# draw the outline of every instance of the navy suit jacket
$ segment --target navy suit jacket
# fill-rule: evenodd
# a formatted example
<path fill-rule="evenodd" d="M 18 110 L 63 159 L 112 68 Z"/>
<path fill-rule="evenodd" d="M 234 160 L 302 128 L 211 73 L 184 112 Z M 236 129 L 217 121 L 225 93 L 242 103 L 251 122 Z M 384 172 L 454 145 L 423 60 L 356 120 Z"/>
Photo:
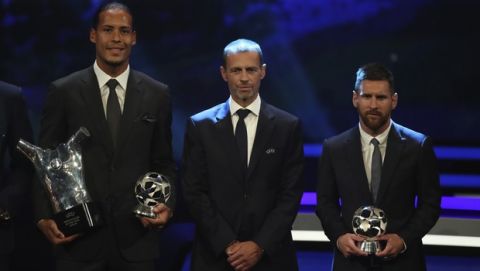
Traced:
<path fill-rule="evenodd" d="M 52 82 L 49 89 L 41 121 L 39 145 L 44 148 L 54 148 L 60 143 L 65 143 L 82 125 L 90 131 L 90 137 L 81 142 L 84 176 L 87 188 L 93 200 L 101 204 L 105 225 L 99 229 L 85 234 L 71 243 L 57 247 L 58 257 L 79 260 L 92 260 L 102 256 L 102 248 L 112 235 L 116 239 L 122 255 L 128 260 L 136 261 L 153 259 L 158 251 L 158 232 L 144 228 L 132 212 L 137 203 L 134 194 L 134 185 L 139 177 L 150 171 L 162 173 L 175 180 L 175 165 L 172 154 L 171 135 L 171 102 L 167 86 L 135 70 L 130 70 L 123 112 L 119 130 L 116 149 L 114 150 L 102 103 L 97 79 L 92 66 Z M 37 186 L 35 190 L 35 214 L 37 219 L 51 217 L 51 208 L 42 188 Z M 174 195 L 169 202 L 172 208 L 175 201 Z"/>
<path fill-rule="evenodd" d="M 192 257 L 192 270 L 231 270 L 226 259 L 225 249 L 234 240 L 252 240 L 265 250 L 264 256 L 253 270 L 297 270 L 297 264 L 291 236 L 291 227 L 298 209 L 303 189 L 303 150 L 301 128 L 297 118 L 262 101 L 255 138 L 252 150 L 247 176 L 243 177 L 240 158 L 235 139 L 228 103 L 221 104 L 193 116 L 187 121 L 184 149 L 183 191 L 185 199 L 197 226 Z"/>
<path fill-rule="evenodd" d="M 382 169 L 381 181 L 376 203 L 372 201 L 364 166 L 361 147 L 360 133 L 358 126 L 332 138 L 325 140 L 319 166 L 317 196 L 317 214 L 321 221 L 326 235 L 335 244 L 338 237 L 345 233 L 352 233 L 352 219 L 354 211 L 361 206 L 374 205 L 384 210 L 388 220 L 387 233 L 395 233 L 404 239 L 407 246 L 406 252 L 389 261 L 382 262 L 384 271 L 395 270 L 425 270 L 425 264 L 421 239 L 434 225 L 439 217 L 441 196 L 437 163 L 430 138 L 424 135 L 397 124 L 393 123 L 388 135 L 386 152 Z M 335 248 L 333 270 L 366 270 L 369 262 L 360 257 L 346 258 Z"/>
<path fill-rule="evenodd" d="M 16 151 L 16 147 L 17 143 L 20 138 L 32 142 L 32 131 L 29 119 L 27 113 L 27 109 L 19 87 L 9 84 L 0 81 L 0 208 L 8 211 L 14 217 L 19 215 L 20 199 L 27 194 L 33 171 L 33 168 L 30 163 L 20 152 Z M 11 223 L 5 225 L 0 223 L 0 254 L 11 252 L 14 244 L 13 239 L 13 229 Z"/>

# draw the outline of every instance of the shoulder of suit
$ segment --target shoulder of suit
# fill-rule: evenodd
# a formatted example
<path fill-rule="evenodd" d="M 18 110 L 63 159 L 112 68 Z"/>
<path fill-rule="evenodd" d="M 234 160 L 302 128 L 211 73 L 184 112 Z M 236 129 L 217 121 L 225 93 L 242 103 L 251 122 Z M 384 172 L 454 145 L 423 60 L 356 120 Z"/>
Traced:
<path fill-rule="evenodd" d="M 358 136 L 358 140 L 360 135 L 359 136 L 358 126 L 356 126 L 342 132 L 341 133 L 330 137 L 326 139 L 325 140 L 323 144 L 325 147 L 325 145 L 330 146 L 337 146 L 342 145 L 346 142 L 353 140 Z"/>
<path fill-rule="evenodd" d="M 168 89 L 168 85 L 155 79 L 148 75 L 144 73 L 137 70 L 132 69 L 129 71 L 133 74 L 131 75 L 142 82 L 140 83 L 143 83 L 151 86 L 155 88 L 162 89 Z"/>
<path fill-rule="evenodd" d="M 268 114 L 275 116 L 276 119 L 280 120 L 291 121 L 295 121 L 295 122 L 299 121 L 298 117 L 284 110 L 272 105 L 262 101 L 263 106 L 262 104 L 261 110 L 265 110 L 265 112 L 268 116 Z"/>
<path fill-rule="evenodd" d="M 70 84 L 75 84 L 80 80 L 87 77 L 91 71 L 91 73 L 93 73 L 93 69 L 94 68 L 91 67 L 73 72 L 67 75 L 57 79 L 52 82 L 53 85 L 61 87 L 62 86 L 67 86 Z"/>
<path fill-rule="evenodd" d="M 426 135 L 401 125 L 395 123 L 392 125 L 392 129 L 396 129 L 395 130 L 400 137 L 404 139 L 420 143 L 422 143 L 427 137 Z"/>
<path fill-rule="evenodd" d="M 216 121 L 216 118 L 218 111 L 223 109 L 225 105 L 225 103 L 222 103 L 215 106 L 195 114 L 192 117 L 191 115 L 191 119 L 195 122 L 214 121 Z"/>
<path fill-rule="evenodd" d="M 0 95 L 3 97 L 9 98 L 13 97 L 17 97 L 21 95 L 21 88 L 17 86 L 6 82 L 0 81 Z"/>

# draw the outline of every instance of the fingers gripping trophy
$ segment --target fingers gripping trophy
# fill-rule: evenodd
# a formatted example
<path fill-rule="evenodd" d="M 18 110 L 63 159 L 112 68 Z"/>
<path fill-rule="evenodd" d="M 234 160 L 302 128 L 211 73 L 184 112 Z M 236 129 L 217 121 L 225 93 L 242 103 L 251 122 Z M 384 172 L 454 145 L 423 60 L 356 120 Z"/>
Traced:
<path fill-rule="evenodd" d="M 169 179 L 164 175 L 160 174 L 156 172 L 149 172 L 139 178 L 135 186 L 135 194 L 138 204 L 132 212 L 138 216 L 142 216 L 155 219 L 156 215 L 153 211 L 155 206 L 162 203 L 166 204 L 171 196 L 171 185 Z"/>
<path fill-rule="evenodd" d="M 383 210 L 372 206 L 364 206 L 357 209 L 354 213 L 352 221 L 352 226 L 355 233 L 356 234 L 366 238 L 366 239 L 358 244 L 359 248 L 363 251 L 370 255 L 372 255 L 382 250 L 383 248 L 380 243 L 377 239 L 377 237 L 382 235 L 386 232 L 387 222 L 387 218 Z"/>
<path fill-rule="evenodd" d="M 79 143 L 90 135 L 86 128 L 82 127 L 65 143 L 61 143 L 56 149 L 42 149 L 20 138 L 16 148 L 21 152 L 33 163 L 42 185 L 48 196 L 54 212 L 53 218 L 59 228 L 66 236 L 87 231 L 95 227 L 99 226 L 102 222 L 97 204 L 93 202 L 87 190 L 84 179 L 81 148 Z"/>

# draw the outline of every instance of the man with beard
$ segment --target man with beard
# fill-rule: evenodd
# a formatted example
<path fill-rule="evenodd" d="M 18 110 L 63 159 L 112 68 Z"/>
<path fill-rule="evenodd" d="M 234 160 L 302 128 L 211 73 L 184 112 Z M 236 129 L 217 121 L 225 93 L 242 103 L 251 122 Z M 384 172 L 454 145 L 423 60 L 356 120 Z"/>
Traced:
<path fill-rule="evenodd" d="M 266 76 L 266 64 L 264 64 L 260 45 L 250 40 L 240 39 L 232 42 L 224 48 L 224 61 L 220 69 L 222 77 L 227 84 L 230 92 L 230 98 L 225 102 L 192 116 L 187 123 L 184 148 L 184 172 L 182 181 L 185 198 L 197 227 L 192 252 L 192 270 L 204 271 L 229 270 L 298 270 L 296 256 L 291 234 L 291 227 L 297 212 L 302 194 L 303 148 L 300 123 L 298 118 L 265 102 L 259 95 L 261 80 Z"/>
<path fill-rule="evenodd" d="M 435 225 L 440 213 L 441 193 L 436 159 L 430 138 L 393 122 L 390 117 L 398 102 L 398 95 L 395 91 L 392 73 L 381 64 L 371 63 L 358 69 L 352 101 L 359 114 L 359 125 L 341 134 L 325 140 L 319 164 L 319 178 L 317 190 L 317 214 L 322 223 L 325 233 L 335 246 L 333 265 L 333 270 L 425 270 L 425 261 L 422 246 L 422 237 Z M 379 252 L 371 256 L 357 247 L 359 243 L 366 238 L 353 234 L 352 223 L 353 212 L 361 206 L 374 206 L 385 211 L 388 221 L 387 233 L 378 238 L 385 247 Z"/>
<path fill-rule="evenodd" d="M 64 143 L 81 127 L 86 127 L 90 134 L 89 138 L 81 142 L 84 177 L 87 189 L 94 202 L 100 203 L 104 224 L 94 231 L 68 236 L 62 232 L 51 218 L 52 212 L 45 194 L 38 187 L 34 190 L 35 212 L 38 227 L 50 242 L 55 244 L 57 270 L 154 270 L 154 259 L 158 254 L 158 230 L 164 226 L 172 215 L 173 197 L 168 202 L 168 206 L 162 203 L 154 208 L 156 218 L 135 217 L 132 211 L 137 203 L 134 193 L 134 187 L 138 178 L 148 172 L 153 171 L 166 175 L 173 180 L 175 176 L 175 165 L 172 154 L 171 135 L 171 103 L 169 91 L 167 86 L 136 70 L 130 69 L 129 60 L 131 50 L 136 42 L 136 33 L 134 29 L 133 18 L 129 8 L 122 4 L 114 2 L 102 5 L 95 14 L 90 32 L 90 41 L 95 44 L 96 59 L 92 66 L 54 81 L 50 86 L 41 121 L 39 143 L 42 148 L 54 148 L 60 143 Z"/>

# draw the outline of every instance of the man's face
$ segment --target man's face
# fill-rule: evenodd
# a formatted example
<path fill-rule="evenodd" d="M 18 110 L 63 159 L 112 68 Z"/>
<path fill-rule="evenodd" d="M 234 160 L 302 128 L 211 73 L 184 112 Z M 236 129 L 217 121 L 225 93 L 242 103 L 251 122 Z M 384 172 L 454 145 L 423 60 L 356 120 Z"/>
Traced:
<path fill-rule="evenodd" d="M 126 11 L 119 9 L 111 9 L 103 11 L 99 15 L 99 21 L 96 29 L 91 28 L 90 35 L 90 41 L 96 45 L 96 57 L 98 65 L 105 71 L 118 69 L 122 70 L 126 68 L 128 64 L 132 46 L 136 44 L 136 34 L 132 28 L 132 18 Z"/>
<path fill-rule="evenodd" d="M 375 136 L 386 130 L 389 124 L 389 120 L 391 116 L 391 112 L 397 107 L 398 97 L 397 93 L 392 93 L 389 82 L 385 80 L 363 80 L 358 91 L 353 91 L 353 96 L 352 101 L 359 114 L 361 127 L 370 135 Z"/>
<path fill-rule="evenodd" d="M 255 100 L 258 95 L 261 81 L 265 76 L 266 72 L 266 65 L 260 63 L 260 58 L 257 52 L 241 52 L 226 56 L 225 67 L 221 66 L 221 74 L 224 80 L 227 82 L 230 93 L 234 101 L 240 105 L 246 107 Z"/>

